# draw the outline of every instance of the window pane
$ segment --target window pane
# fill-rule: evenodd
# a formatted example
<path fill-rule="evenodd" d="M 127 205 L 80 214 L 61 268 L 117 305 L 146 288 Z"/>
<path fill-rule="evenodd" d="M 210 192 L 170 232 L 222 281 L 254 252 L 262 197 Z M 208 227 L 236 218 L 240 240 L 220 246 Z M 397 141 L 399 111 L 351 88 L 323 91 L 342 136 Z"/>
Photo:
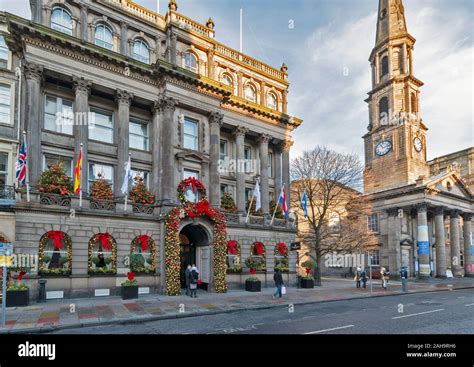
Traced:
<path fill-rule="evenodd" d="M 99 178 L 97 174 L 101 174 L 103 178 L 105 178 L 106 181 L 111 184 L 111 185 L 113 189 L 113 166 L 100 164 L 90 163 L 89 166 L 88 178 L 89 184 L 89 189 L 91 186 L 92 182 L 93 182 Z"/>
<path fill-rule="evenodd" d="M 89 138 L 93 140 L 104 141 L 102 142 L 113 143 L 113 124 L 112 115 L 105 112 L 99 110 L 91 109 L 92 115 L 93 124 L 89 124 Z"/>
<path fill-rule="evenodd" d="M 196 149 L 196 140 L 195 138 L 191 136 L 185 135 L 184 138 L 184 148 L 189 149 L 197 150 Z"/>
<path fill-rule="evenodd" d="M 186 199 L 192 202 L 197 202 L 198 198 L 196 193 L 191 190 L 193 189 L 189 188 L 185 193 Z M 193 177 L 197 179 L 199 179 L 199 172 L 187 170 L 184 170 L 184 179 L 191 177 Z"/>
<path fill-rule="evenodd" d="M 194 122 L 189 121 L 185 121 L 184 129 L 184 133 L 187 134 L 194 135 L 195 137 L 197 130 L 197 124 Z"/>
<path fill-rule="evenodd" d="M 67 175 L 68 176 L 72 178 L 72 159 L 68 157 L 54 156 L 45 156 L 45 165 L 44 170 L 47 170 L 48 166 L 49 165 L 53 165 L 59 163 L 57 162 L 62 162 Z"/>
<path fill-rule="evenodd" d="M 56 131 L 57 127 L 56 122 L 56 117 L 55 115 L 45 114 L 44 119 L 44 128 L 48 130 L 55 131 Z"/>
<path fill-rule="evenodd" d="M 0 152 L 0 172 L 7 172 L 8 162 L 8 153 L 4 152 Z"/>

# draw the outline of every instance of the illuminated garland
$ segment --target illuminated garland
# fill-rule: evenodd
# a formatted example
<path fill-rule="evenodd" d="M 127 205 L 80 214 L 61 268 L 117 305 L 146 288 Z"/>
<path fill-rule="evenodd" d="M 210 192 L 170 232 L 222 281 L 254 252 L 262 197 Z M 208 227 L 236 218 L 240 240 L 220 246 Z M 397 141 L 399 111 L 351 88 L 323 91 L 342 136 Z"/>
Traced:
<path fill-rule="evenodd" d="M 72 241 L 70 237 L 65 233 L 60 231 L 49 231 L 44 234 L 40 239 L 39 243 L 38 256 L 38 273 L 43 274 L 67 275 L 71 272 L 72 262 Z M 64 243 L 67 253 L 67 268 L 47 269 L 44 259 L 45 255 L 44 252 L 47 245 L 50 241 L 53 241 L 54 247 L 56 249 L 62 249 L 55 242 L 52 237 L 61 237 L 60 240 L 61 245 Z M 62 236 L 56 236 L 61 234 L 62 232 Z"/>
<path fill-rule="evenodd" d="M 98 233 L 91 238 L 88 243 L 88 270 L 89 274 L 93 275 L 102 274 L 116 274 L 117 270 L 117 246 L 116 241 L 113 236 L 108 233 Z M 112 270 L 101 270 L 99 271 L 92 267 L 92 253 L 94 252 L 94 248 L 97 243 L 103 241 L 107 241 L 111 254 L 111 258 Z M 105 246 L 103 244 L 103 251 Z"/>
<path fill-rule="evenodd" d="M 275 267 L 280 264 L 280 270 L 283 272 L 287 272 L 289 271 L 288 264 L 289 264 L 288 259 L 289 254 L 288 253 L 288 249 L 285 244 L 285 243 L 281 242 L 277 243 L 274 249 L 275 261 Z M 283 257 L 283 259 L 278 259 L 277 256 Z"/>
<path fill-rule="evenodd" d="M 213 256 L 215 290 L 217 294 L 227 292 L 226 275 L 227 264 L 226 266 L 227 241 L 226 220 L 223 214 L 219 210 L 212 208 L 207 200 L 205 187 L 200 181 L 193 178 L 189 178 L 180 182 L 178 186 L 178 196 L 183 206 L 173 208 L 167 215 L 165 221 L 165 257 L 166 291 L 167 295 L 174 296 L 181 295 L 180 278 L 180 250 L 179 227 L 180 221 L 188 217 L 208 217 L 213 223 L 214 240 L 213 247 L 214 258 Z M 184 193 L 189 186 L 200 192 L 201 196 L 198 203 L 192 203 L 186 200 Z"/>
<path fill-rule="evenodd" d="M 262 258 L 262 262 L 257 270 L 260 271 L 266 271 L 266 254 L 265 245 L 261 242 L 256 241 L 258 242 L 254 242 L 251 246 L 250 251 L 251 256 L 258 256 Z"/>
<path fill-rule="evenodd" d="M 140 272 L 150 273 L 154 273 L 156 269 L 156 248 L 154 240 L 150 236 L 146 235 L 141 235 L 134 238 L 131 243 L 130 250 L 130 254 L 136 253 L 138 254 L 140 253 L 135 250 L 141 246 L 143 252 L 149 249 L 151 256 L 151 263 L 149 267 L 141 269 Z"/>
<path fill-rule="evenodd" d="M 233 240 L 229 240 L 227 243 L 227 255 L 234 255 L 238 260 L 237 259 L 237 264 L 233 266 L 229 266 L 229 264 L 227 264 L 227 272 L 230 273 L 236 273 L 241 272 L 242 268 L 241 263 L 240 265 L 241 259 L 241 248 L 237 241 Z"/>

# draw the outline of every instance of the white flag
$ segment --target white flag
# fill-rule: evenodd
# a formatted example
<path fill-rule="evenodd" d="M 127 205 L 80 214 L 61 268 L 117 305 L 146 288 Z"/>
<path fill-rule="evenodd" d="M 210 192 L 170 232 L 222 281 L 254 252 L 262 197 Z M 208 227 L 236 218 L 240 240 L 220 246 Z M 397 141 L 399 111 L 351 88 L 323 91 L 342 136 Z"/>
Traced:
<path fill-rule="evenodd" d="M 256 206 L 255 211 L 258 211 L 261 207 L 261 198 L 259 184 L 258 180 L 257 179 L 256 185 L 254 190 L 254 194 L 256 202 Z"/>
<path fill-rule="evenodd" d="M 130 158 L 125 165 L 125 174 L 123 182 L 121 189 L 122 194 L 128 194 L 129 188 L 129 181 L 131 173 L 131 165 Z"/>

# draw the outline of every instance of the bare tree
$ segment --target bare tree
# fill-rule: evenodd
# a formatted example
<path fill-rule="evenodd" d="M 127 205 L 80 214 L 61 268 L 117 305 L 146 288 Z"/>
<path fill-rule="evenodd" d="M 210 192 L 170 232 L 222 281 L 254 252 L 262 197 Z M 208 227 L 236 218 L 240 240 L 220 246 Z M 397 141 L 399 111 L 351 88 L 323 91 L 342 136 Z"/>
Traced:
<path fill-rule="evenodd" d="M 291 189 L 291 203 L 293 208 L 298 208 L 298 237 L 309 251 L 308 256 L 315 260 L 316 266 L 314 273 L 316 285 L 321 285 L 321 265 L 324 255 L 335 251 L 341 253 L 349 253 L 367 246 L 373 246 L 376 240 L 374 235 L 367 230 L 367 216 L 370 212 L 370 204 L 367 198 L 354 189 L 360 187 L 362 182 L 363 166 L 358 157 L 352 154 L 343 154 L 319 146 L 312 150 L 304 152 L 302 156 L 293 160 L 291 167 L 292 184 Z M 308 218 L 303 218 L 300 201 L 306 191 L 307 200 Z M 337 218 L 331 217 L 334 213 L 338 213 Z"/>

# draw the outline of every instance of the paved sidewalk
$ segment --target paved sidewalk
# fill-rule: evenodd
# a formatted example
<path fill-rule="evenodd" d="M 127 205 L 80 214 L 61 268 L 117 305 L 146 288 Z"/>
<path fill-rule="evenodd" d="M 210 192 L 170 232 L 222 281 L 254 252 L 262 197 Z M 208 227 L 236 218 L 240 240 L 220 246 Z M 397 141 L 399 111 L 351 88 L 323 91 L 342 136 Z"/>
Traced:
<path fill-rule="evenodd" d="M 370 297 L 369 282 L 367 289 L 355 289 L 355 281 L 337 278 L 323 278 L 323 286 L 312 289 L 304 289 L 288 288 L 287 293 L 282 300 L 272 300 L 273 288 L 262 289 L 262 293 L 251 293 L 240 290 L 232 290 L 225 294 L 213 294 L 203 291 L 199 291 L 198 298 L 190 298 L 186 296 L 170 297 L 159 295 L 152 295 L 142 296 L 136 300 L 124 301 L 119 297 L 56 300 L 41 304 L 32 304 L 28 307 L 14 308 L 7 308 L 7 318 L 6 329 L 0 329 L 0 333 L 26 333 L 45 332 L 60 329 L 85 326 L 95 326 L 116 323 L 127 323 L 231 312 L 246 309 L 262 309 L 276 307 L 286 307 L 290 304 L 299 304 Z M 465 278 L 461 279 L 414 281 L 409 283 L 409 293 L 413 293 L 468 288 L 474 288 L 474 278 Z M 400 282 L 390 281 L 389 290 L 383 290 L 379 280 L 375 280 L 373 288 L 372 296 L 390 296 L 403 294 Z"/>

